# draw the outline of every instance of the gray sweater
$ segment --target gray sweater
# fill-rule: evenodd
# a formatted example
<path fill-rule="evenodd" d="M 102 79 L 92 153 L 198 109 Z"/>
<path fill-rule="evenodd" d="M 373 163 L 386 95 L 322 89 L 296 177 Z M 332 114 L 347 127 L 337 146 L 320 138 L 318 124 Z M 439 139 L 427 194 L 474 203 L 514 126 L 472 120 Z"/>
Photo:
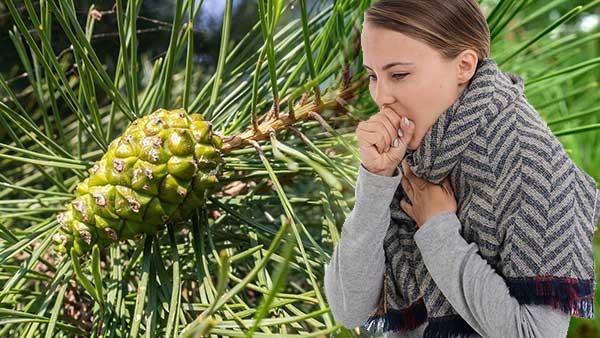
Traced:
<path fill-rule="evenodd" d="M 502 338 L 511 337 L 528 337 L 561 338 L 566 337 L 570 315 L 546 305 L 521 305 L 511 296 L 503 279 L 478 253 L 478 248 L 475 243 L 467 243 L 458 231 L 462 225 L 454 212 L 442 212 L 432 217 L 416 231 L 414 238 L 428 270 L 436 284 L 463 319 L 479 334 L 470 337 Z M 365 324 L 369 313 L 376 308 L 383 285 L 383 274 L 385 266 L 383 242 L 390 220 L 390 205 L 403 173 L 397 169 L 392 177 L 382 176 L 370 172 L 360 163 L 355 190 L 355 204 L 343 225 L 340 239 L 333 252 L 331 260 L 325 267 L 324 285 L 326 297 L 335 320 L 348 328 L 354 328 Z M 387 338 L 422 337 L 427 323 L 412 332 L 389 332 L 383 335 Z"/>

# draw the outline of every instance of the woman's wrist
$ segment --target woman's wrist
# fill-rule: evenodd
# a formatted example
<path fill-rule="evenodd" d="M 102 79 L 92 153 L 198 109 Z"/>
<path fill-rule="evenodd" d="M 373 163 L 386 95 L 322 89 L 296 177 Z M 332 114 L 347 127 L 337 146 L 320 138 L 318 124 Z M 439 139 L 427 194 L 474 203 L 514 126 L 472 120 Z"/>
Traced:
<path fill-rule="evenodd" d="M 396 172 L 396 168 L 391 168 L 393 169 L 388 169 L 377 172 L 374 173 L 381 176 L 390 176 L 388 177 L 394 176 L 394 175 Z"/>
<path fill-rule="evenodd" d="M 382 176 L 391 177 L 397 176 L 401 173 L 399 168 L 397 167 L 388 168 L 381 170 L 378 171 L 372 170 L 367 167 L 361 162 L 360 166 L 367 172 L 370 174 L 378 176 Z"/>

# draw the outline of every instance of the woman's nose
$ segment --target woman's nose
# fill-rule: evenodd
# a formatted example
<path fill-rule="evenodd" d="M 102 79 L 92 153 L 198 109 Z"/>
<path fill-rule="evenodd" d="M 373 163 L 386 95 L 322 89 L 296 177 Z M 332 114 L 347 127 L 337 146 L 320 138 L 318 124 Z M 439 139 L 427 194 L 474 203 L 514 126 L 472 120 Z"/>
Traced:
<path fill-rule="evenodd" d="M 375 103 L 380 107 L 384 106 L 384 105 L 393 103 L 394 99 L 394 98 L 387 85 L 381 81 L 376 84 L 376 86 L 374 98 Z"/>

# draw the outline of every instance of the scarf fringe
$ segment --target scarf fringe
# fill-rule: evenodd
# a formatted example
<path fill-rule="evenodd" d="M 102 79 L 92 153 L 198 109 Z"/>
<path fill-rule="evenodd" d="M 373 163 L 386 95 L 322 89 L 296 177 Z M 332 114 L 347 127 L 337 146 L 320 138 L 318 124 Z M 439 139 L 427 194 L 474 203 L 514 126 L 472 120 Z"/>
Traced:
<path fill-rule="evenodd" d="M 572 316 L 591 319 L 594 319 L 594 285 L 595 281 L 592 279 L 587 280 L 565 277 L 543 276 L 535 276 L 531 277 L 509 277 L 505 279 L 507 283 L 511 296 L 515 297 L 521 305 L 526 304 L 551 305 L 553 308 L 558 309 Z"/>
<path fill-rule="evenodd" d="M 370 315 L 367 321 L 364 325 L 365 329 L 373 333 L 383 333 L 389 331 L 397 332 L 414 330 L 427 321 L 427 312 L 422 298 L 421 298 L 407 308 L 399 310 L 388 308 L 384 314 L 379 307 L 374 314 Z"/>
<path fill-rule="evenodd" d="M 429 324 L 425 329 L 423 337 L 426 338 L 468 338 L 477 332 L 459 315 L 450 315 L 448 316 L 429 318 Z"/>

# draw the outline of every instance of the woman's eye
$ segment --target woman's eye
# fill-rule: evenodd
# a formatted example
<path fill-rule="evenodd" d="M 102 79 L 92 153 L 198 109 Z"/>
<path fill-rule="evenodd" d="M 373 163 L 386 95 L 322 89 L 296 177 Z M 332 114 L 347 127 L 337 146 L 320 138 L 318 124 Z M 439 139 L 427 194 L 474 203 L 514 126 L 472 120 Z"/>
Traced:
<path fill-rule="evenodd" d="M 408 75 L 408 73 L 396 73 L 398 74 L 393 74 L 392 77 L 393 78 L 397 80 L 398 80 L 402 79 Z M 368 75 L 368 79 L 371 81 L 376 80 L 376 79 L 375 75 Z"/>

